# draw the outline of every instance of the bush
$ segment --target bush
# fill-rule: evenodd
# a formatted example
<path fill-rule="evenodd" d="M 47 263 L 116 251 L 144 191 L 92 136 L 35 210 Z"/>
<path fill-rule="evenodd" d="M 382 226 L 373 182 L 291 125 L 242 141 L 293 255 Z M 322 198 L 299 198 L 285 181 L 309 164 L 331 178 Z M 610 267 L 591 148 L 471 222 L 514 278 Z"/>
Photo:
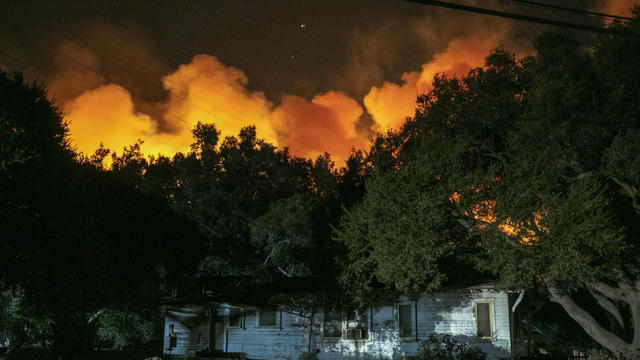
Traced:
<path fill-rule="evenodd" d="M 487 354 L 482 351 L 478 346 L 470 346 L 466 344 L 460 344 L 449 335 L 445 335 L 440 339 L 436 336 L 431 334 L 428 339 L 420 343 L 419 351 L 415 359 L 418 360 L 487 360 Z"/>
<path fill-rule="evenodd" d="M 111 349 L 118 350 L 137 348 L 148 343 L 153 340 L 154 327 L 159 319 L 153 315 L 144 316 L 145 314 L 130 312 L 112 308 L 107 308 L 97 314 L 97 336 L 101 344 L 109 344 Z"/>
<path fill-rule="evenodd" d="M 640 354 L 622 354 L 618 357 L 616 357 L 611 353 L 607 351 L 601 350 L 590 350 L 587 355 L 587 360 L 640 360 Z"/>
<path fill-rule="evenodd" d="M 298 358 L 298 360 L 318 360 L 318 357 L 316 352 L 303 352 Z"/>

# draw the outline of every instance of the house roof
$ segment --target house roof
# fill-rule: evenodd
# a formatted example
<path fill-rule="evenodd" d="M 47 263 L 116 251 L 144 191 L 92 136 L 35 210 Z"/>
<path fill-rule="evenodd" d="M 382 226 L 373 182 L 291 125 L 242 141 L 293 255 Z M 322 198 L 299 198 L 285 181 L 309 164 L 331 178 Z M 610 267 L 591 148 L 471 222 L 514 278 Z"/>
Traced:
<path fill-rule="evenodd" d="M 201 276 L 180 291 L 179 295 L 162 299 L 162 304 L 171 305 L 204 305 L 214 303 L 226 303 L 250 306 L 263 306 L 283 302 L 288 299 L 311 297 L 321 298 L 325 301 L 333 303 L 339 302 L 347 303 L 352 301 L 332 278 L 310 277 L 295 277 L 291 278 L 279 277 L 266 280 L 251 276 Z M 488 288 L 495 288 L 495 280 L 477 272 L 460 271 L 447 273 L 448 279 L 440 290 L 444 292 Z M 391 302 L 402 294 L 398 292 L 381 286 L 376 290 L 372 292 L 369 301 L 370 305 Z"/>
<path fill-rule="evenodd" d="M 325 294 L 337 294 L 338 287 L 334 280 L 317 277 L 276 278 L 269 281 L 250 276 L 202 276 L 189 288 L 184 288 L 179 296 L 167 297 L 162 300 L 162 304 L 190 304 L 227 303 L 260 306 L 272 304 L 274 299 L 279 296 L 286 295 L 297 297 Z"/>

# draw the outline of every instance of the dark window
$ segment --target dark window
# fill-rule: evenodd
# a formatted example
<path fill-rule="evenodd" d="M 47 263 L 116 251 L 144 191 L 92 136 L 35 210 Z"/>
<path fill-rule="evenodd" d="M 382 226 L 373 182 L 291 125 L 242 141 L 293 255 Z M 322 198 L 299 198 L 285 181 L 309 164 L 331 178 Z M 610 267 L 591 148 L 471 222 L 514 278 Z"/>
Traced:
<path fill-rule="evenodd" d="M 491 323 L 490 314 L 490 304 L 485 302 L 486 303 L 476 303 L 476 310 L 477 332 L 477 336 L 484 338 L 490 338 L 492 335 Z"/>
<path fill-rule="evenodd" d="M 324 313 L 323 333 L 325 338 L 338 338 L 342 337 L 342 315 L 341 311 L 334 309 L 326 309 Z"/>
<path fill-rule="evenodd" d="M 229 327 L 232 327 L 237 328 L 241 327 L 242 315 L 242 309 L 238 308 L 230 308 L 229 323 Z"/>
<path fill-rule="evenodd" d="M 368 329 L 354 328 L 349 328 L 345 330 L 345 338 L 349 340 L 356 340 L 363 339 L 365 340 L 369 338 L 368 331 Z"/>
<path fill-rule="evenodd" d="M 269 309 L 261 309 L 259 313 L 259 327 L 276 327 L 277 325 L 277 311 Z"/>
<path fill-rule="evenodd" d="M 398 306 L 398 317 L 399 337 L 403 338 L 412 337 L 412 304 L 402 304 Z"/>

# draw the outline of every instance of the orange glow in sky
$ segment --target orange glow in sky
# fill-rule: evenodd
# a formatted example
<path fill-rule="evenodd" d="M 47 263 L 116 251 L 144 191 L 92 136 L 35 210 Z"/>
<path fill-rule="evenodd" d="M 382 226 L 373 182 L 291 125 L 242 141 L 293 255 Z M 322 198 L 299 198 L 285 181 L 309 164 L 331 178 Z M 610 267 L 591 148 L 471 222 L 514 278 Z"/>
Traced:
<path fill-rule="evenodd" d="M 249 79 L 241 70 L 224 64 L 213 55 L 198 55 L 161 79 L 168 96 L 163 103 L 150 103 L 135 97 L 129 90 L 117 84 L 107 83 L 89 68 L 86 74 L 75 70 L 61 73 L 51 85 L 50 91 L 55 98 L 66 99 L 61 105 L 66 119 L 69 123 L 72 142 L 80 152 L 91 155 L 101 142 L 109 149 L 120 152 L 124 146 L 131 145 L 139 139 L 143 140 L 142 151 L 148 155 L 162 154 L 170 156 L 177 152 L 187 152 L 192 141 L 191 129 L 197 122 L 214 123 L 223 136 L 237 135 L 241 128 L 250 125 L 256 126 L 258 136 L 279 147 L 289 147 L 293 154 L 311 158 L 328 151 L 340 167 L 352 148 L 360 149 L 368 147 L 371 131 L 385 131 L 391 128 L 398 129 L 406 117 L 413 115 L 417 95 L 430 90 L 433 75 L 443 72 L 450 76 L 464 76 L 471 68 L 483 65 L 484 59 L 497 44 L 497 40 L 473 37 L 454 39 L 442 53 L 437 54 L 418 71 L 405 73 L 399 83 L 386 82 L 379 87 L 373 86 L 365 97 L 359 101 L 338 90 L 317 94 L 309 100 L 294 95 L 284 95 L 276 104 L 268 99 L 263 92 L 248 90 Z M 366 111 L 375 121 L 372 129 L 357 129 L 357 122 Z M 96 63 L 98 59 L 80 49 L 73 48 L 74 54 L 86 58 L 88 63 Z M 69 51 L 70 44 L 63 44 L 64 50 Z"/>

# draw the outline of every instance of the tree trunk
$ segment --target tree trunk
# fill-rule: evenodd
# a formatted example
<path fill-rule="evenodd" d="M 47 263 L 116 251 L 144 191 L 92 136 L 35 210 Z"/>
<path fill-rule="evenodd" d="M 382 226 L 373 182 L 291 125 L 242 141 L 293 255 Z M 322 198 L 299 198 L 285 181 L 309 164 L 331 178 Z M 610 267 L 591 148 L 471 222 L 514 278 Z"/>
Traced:
<path fill-rule="evenodd" d="M 309 322 L 309 330 L 308 349 L 308 353 L 311 353 L 312 341 L 313 336 L 314 334 L 313 329 L 314 325 L 315 307 L 316 306 L 312 306 Z"/>
<path fill-rule="evenodd" d="M 634 341 L 630 344 L 615 334 L 601 326 L 594 317 L 577 304 L 566 294 L 561 290 L 546 280 L 547 287 L 551 295 L 550 300 L 561 305 L 571 318 L 577 322 L 591 338 L 615 354 L 620 354 L 635 353 L 640 350 L 640 332 L 638 328 L 640 316 L 640 303 L 636 297 L 632 299 L 624 299 L 629 303 L 634 314 L 634 321 L 636 325 L 634 329 Z M 636 309 L 637 313 L 633 310 Z"/>

